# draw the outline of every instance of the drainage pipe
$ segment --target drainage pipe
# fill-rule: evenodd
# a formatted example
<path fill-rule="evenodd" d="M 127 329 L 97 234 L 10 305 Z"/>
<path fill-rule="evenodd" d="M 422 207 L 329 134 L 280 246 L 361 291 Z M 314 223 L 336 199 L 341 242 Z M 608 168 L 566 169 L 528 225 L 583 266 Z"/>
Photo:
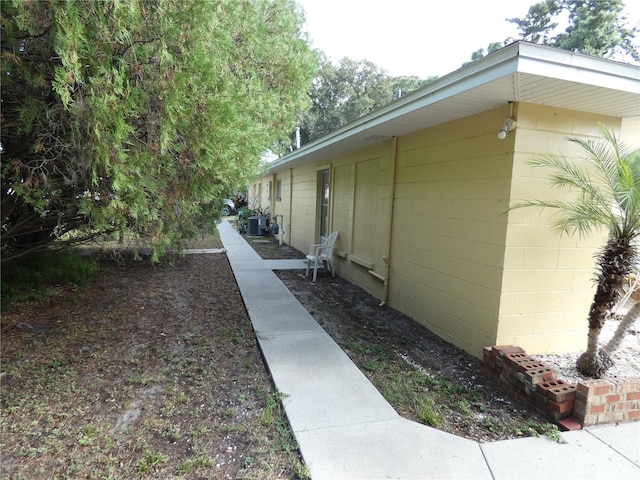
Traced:
<path fill-rule="evenodd" d="M 283 216 L 279 214 L 275 215 L 273 215 L 274 223 L 273 227 L 275 230 L 277 226 L 277 232 L 273 232 L 278 236 L 279 244 L 280 245 L 282 245 L 282 241 L 284 232 L 284 225 Z M 281 220 L 280 224 L 278 224 L 277 220 L 278 216 Z"/>
<path fill-rule="evenodd" d="M 288 214 L 289 222 L 287 230 L 289 238 L 288 245 L 292 247 L 292 219 L 293 197 L 293 168 L 289 168 L 289 216 Z M 284 228 L 284 223 L 283 226 Z"/>
<path fill-rule="evenodd" d="M 390 216 L 387 234 L 387 251 L 385 256 L 383 256 L 383 261 L 385 265 L 385 275 L 383 300 L 380 304 L 381 307 L 387 304 L 389 295 L 390 271 L 390 266 L 393 230 L 393 223 L 395 215 L 396 182 L 397 159 L 398 151 L 398 137 L 394 136 L 392 141 L 391 164 L 391 175 Z"/>

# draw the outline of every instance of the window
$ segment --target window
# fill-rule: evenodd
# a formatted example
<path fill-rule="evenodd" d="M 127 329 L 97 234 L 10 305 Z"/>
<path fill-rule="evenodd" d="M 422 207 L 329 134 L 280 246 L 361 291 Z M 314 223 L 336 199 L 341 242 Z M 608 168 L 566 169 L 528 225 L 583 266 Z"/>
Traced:
<path fill-rule="evenodd" d="M 352 251 L 355 256 L 367 261 L 372 262 L 374 258 L 374 253 L 376 233 L 376 214 L 379 159 L 371 159 L 373 160 L 364 161 L 357 163 L 356 168 L 354 213 L 353 244 Z"/>
<path fill-rule="evenodd" d="M 329 170 L 324 170 L 319 172 L 318 179 L 318 201 L 319 199 L 318 207 L 318 231 L 319 241 L 322 241 L 329 233 L 329 213 L 330 175 Z"/>

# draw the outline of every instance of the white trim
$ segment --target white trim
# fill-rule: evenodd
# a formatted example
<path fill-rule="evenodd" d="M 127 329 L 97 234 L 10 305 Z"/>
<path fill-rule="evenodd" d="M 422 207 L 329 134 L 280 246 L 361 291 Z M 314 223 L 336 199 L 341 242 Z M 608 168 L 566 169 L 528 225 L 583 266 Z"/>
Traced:
<path fill-rule="evenodd" d="M 400 132 L 394 131 L 403 117 L 426 111 L 435 104 L 447 102 L 459 95 L 477 90 L 480 100 L 479 105 L 470 105 L 456 112 L 457 118 L 479 113 L 478 108 L 491 109 L 507 103 L 520 101 L 522 94 L 522 75 L 539 77 L 554 82 L 560 81 L 591 86 L 610 91 L 625 92 L 632 100 L 637 94 L 640 109 L 640 66 L 627 64 L 524 42 L 516 42 L 432 82 L 406 96 L 351 122 L 331 133 L 300 148 L 271 164 L 269 172 L 273 173 L 307 161 L 320 160 L 371 144 L 366 139 L 386 140 Z M 504 93 L 494 94 L 491 99 L 483 98 L 483 87 L 502 85 L 506 86 Z M 428 116 L 433 125 L 454 119 Z M 598 112 L 597 98 L 594 98 L 593 114 Z M 536 98 L 527 98 L 522 100 L 535 103 Z M 415 124 L 415 130 L 425 128 L 419 124 Z M 600 113 L 610 115 L 609 111 Z M 563 105 L 565 109 L 572 105 Z"/>

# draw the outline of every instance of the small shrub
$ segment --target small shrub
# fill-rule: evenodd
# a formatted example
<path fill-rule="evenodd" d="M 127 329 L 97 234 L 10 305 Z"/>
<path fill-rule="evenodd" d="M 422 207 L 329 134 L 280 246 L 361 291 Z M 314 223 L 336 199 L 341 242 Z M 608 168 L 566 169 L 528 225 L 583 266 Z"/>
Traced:
<path fill-rule="evenodd" d="M 10 262 L 2 268 L 1 300 L 3 310 L 7 310 L 11 304 L 22 303 L 40 299 L 47 295 L 50 288 L 59 285 L 71 285 L 77 287 L 84 287 L 97 274 L 98 266 L 94 259 L 90 257 L 82 257 L 70 253 L 50 252 L 46 252 L 32 256 L 25 261 L 18 261 Z"/>
<path fill-rule="evenodd" d="M 194 469 L 203 468 L 209 468 L 213 465 L 211 461 L 204 453 L 198 453 L 197 455 L 182 462 L 178 467 L 176 473 L 179 475 L 183 475 L 191 473 Z"/>
<path fill-rule="evenodd" d="M 144 458 L 139 460 L 137 464 L 137 469 L 139 473 L 150 473 L 154 471 L 163 463 L 168 459 L 163 453 L 159 452 L 146 451 Z"/>
<path fill-rule="evenodd" d="M 422 423 L 437 428 L 442 424 L 442 415 L 433 398 L 426 396 L 416 399 L 416 404 L 415 406 L 416 412 Z"/>
<path fill-rule="evenodd" d="M 532 436 L 536 436 L 543 435 L 558 443 L 567 443 L 561 435 L 557 425 L 552 424 L 547 422 L 538 422 L 533 420 L 529 420 L 525 425 L 523 429 L 528 434 Z"/>

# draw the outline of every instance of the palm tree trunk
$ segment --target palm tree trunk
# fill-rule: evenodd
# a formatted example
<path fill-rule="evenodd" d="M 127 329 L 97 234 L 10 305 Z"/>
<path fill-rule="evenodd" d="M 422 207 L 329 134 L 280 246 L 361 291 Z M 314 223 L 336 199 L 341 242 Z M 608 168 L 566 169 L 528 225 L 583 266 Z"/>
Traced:
<path fill-rule="evenodd" d="M 607 362 L 598 349 L 598 340 L 605 321 L 612 311 L 620 297 L 619 293 L 625 278 L 627 277 L 633 268 L 634 250 L 628 238 L 610 238 L 602 252 L 598 257 L 599 274 L 596 292 L 589 313 L 589 325 L 587 350 L 578 359 L 576 365 L 579 372 L 590 377 L 600 378 L 611 365 Z"/>
<path fill-rule="evenodd" d="M 636 302 L 628 311 L 622 319 L 612 338 L 609 341 L 601 350 L 601 354 L 610 358 L 613 353 L 618 349 L 622 340 L 625 336 L 630 328 L 639 317 L 640 319 L 640 302 Z"/>
<path fill-rule="evenodd" d="M 576 365 L 578 371 L 584 375 L 596 378 L 600 378 L 605 372 L 610 365 L 606 366 L 605 365 L 598 349 L 598 342 L 606 317 L 616 303 L 613 296 L 606 291 L 607 287 L 599 284 L 590 310 L 587 349 L 577 360 Z"/>

